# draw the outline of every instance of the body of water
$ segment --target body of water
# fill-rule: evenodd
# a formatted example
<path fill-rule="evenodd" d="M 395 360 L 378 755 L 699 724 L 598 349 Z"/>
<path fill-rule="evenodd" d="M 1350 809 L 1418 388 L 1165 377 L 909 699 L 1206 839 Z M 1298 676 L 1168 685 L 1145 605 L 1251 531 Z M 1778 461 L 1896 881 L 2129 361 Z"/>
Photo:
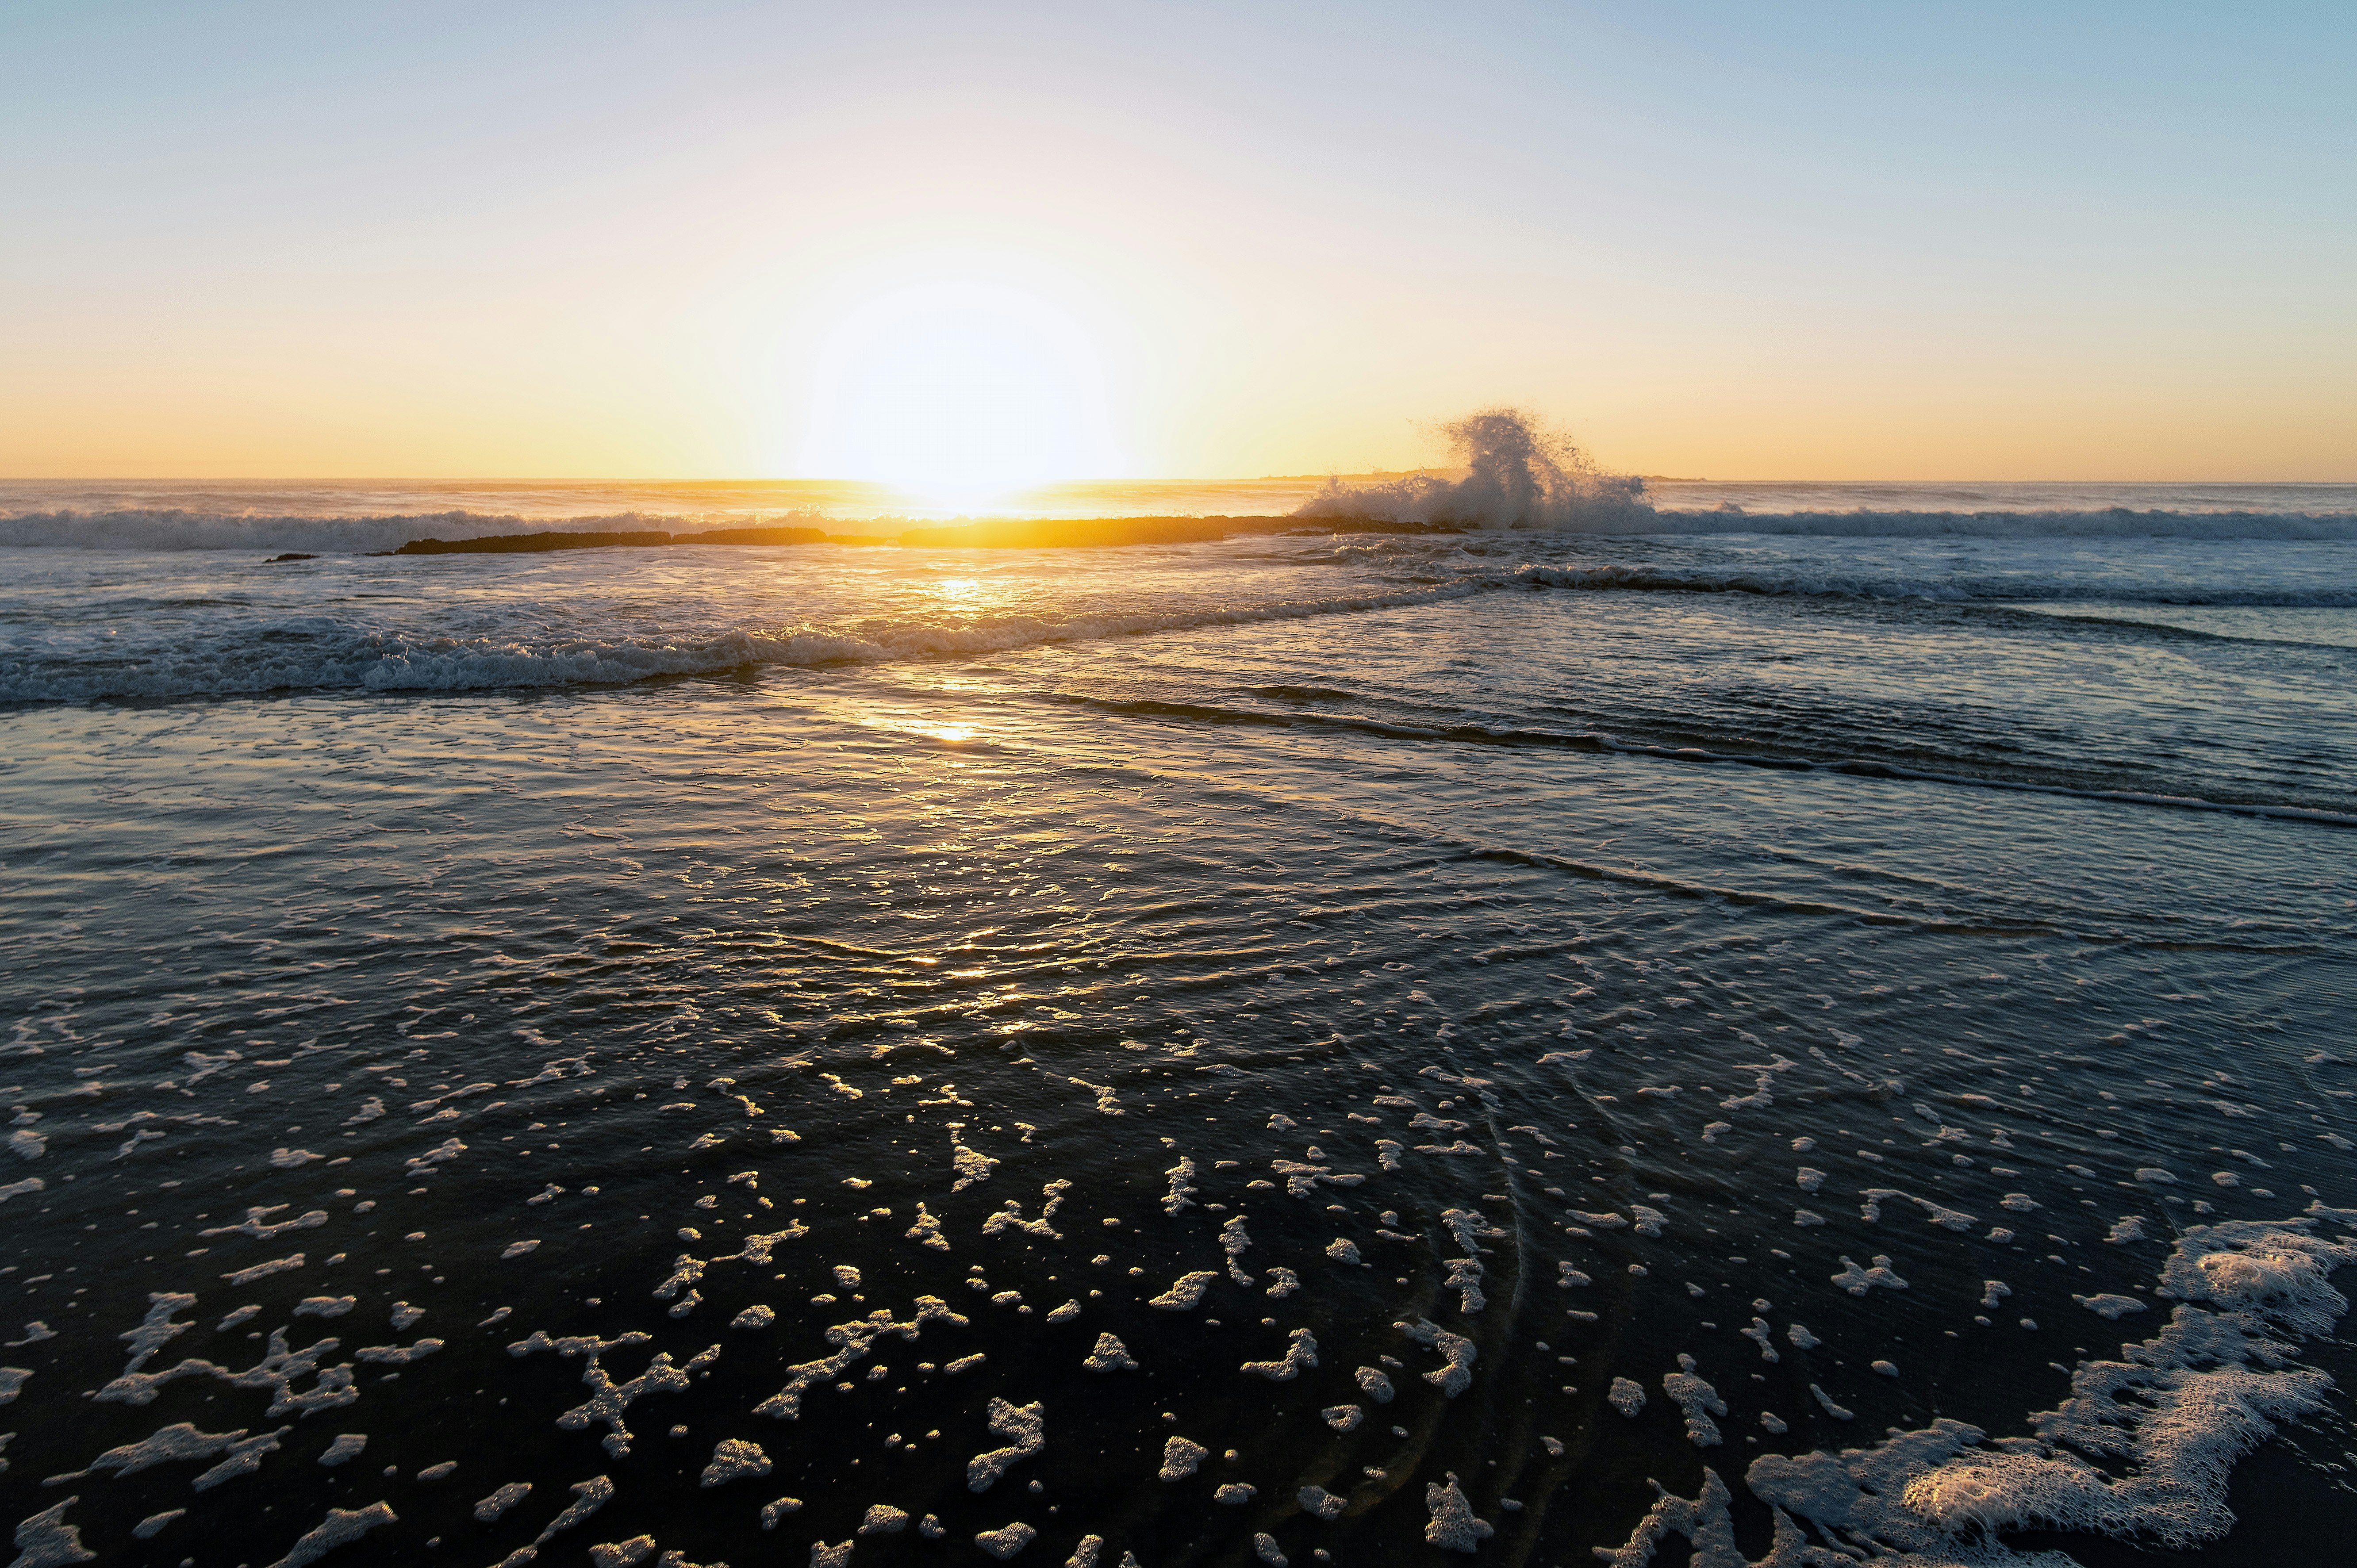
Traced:
<path fill-rule="evenodd" d="M 405 537 L 689 519 L 925 515 L 892 498 L 716 486 L 23 486 L 0 495 L 0 1087 L 15 1116 L 0 1185 L 0 1490 L 27 1563 L 2276 1563 L 2357 1522 L 2339 1265 L 2357 1262 L 2357 521 L 2351 487 L 1655 486 L 1641 524 L 1620 531 L 1274 534 L 1186 546 L 1048 552 L 808 546 L 377 558 Z M 1257 481 L 1046 497 L 1038 515 L 1287 512 L 1315 483 Z"/>

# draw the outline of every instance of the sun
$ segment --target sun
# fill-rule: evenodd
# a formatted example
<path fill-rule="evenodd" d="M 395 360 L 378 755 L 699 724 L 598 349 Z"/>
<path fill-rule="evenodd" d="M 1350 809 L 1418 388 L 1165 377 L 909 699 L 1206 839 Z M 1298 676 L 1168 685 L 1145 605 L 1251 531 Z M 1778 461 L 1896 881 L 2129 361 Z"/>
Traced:
<path fill-rule="evenodd" d="M 870 297 L 845 314 L 813 361 L 812 417 L 800 467 L 808 476 L 881 481 L 943 509 L 969 508 L 1046 481 L 1103 477 L 1119 471 L 1097 353 L 1084 328 L 1044 297 L 995 283 L 959 281 L 910 285 Z"/>

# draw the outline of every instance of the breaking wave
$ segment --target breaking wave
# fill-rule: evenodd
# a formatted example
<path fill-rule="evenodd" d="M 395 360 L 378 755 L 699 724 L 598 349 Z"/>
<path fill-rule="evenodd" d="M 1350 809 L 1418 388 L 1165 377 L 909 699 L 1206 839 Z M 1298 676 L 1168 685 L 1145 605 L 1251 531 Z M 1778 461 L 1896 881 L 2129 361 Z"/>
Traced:
<path fill-rule="evenodd" d="M 664 676 L 707 675 L 760 666 L 811 667 L 987 653 L 1045 644 L 1348 614 L 1458 597 L 1483 591 L 1483 583 L 1465 582 L 1369 593 L 1131 614 L 1082 614 L 1062 618 L 1007 617 L 968 627 L 868 621 L 843 628 L 724 628 L 665 637 L 530 635 L 467 638 L 381 631 L 250 627 L 182 645 L 115 650 L 102 658 L 29 653 L 0 654 L 0 703 L 167 699 L 311 691 L 446 692 L 627 683 Z"/>
<path fill-rule="evenodd" d="M 1604 470 L 1584 449 L 1523 410 L 1491 407 L 1441 426 L 1465 473 L 1456 479 L 1420 474 L 1383 485 L 1351 487 L 1333 479 L 1293 514 L 1307 519 L 1434 523 L 1482 530 L 1546 531 L 1601 534 L 1754 534 L 1834 537 L 1946 537 L 2003 539 L 2161 537 L 2216 540 L 2357 541 L 2357 512 L 2184 511 L 2162 509 L 1974 510 L 1889 510 L 1751 511 L 1729 502 L 1709 510 L 1661 509 L 1647 494 L 1643 478 Z"/>
<path fill-rule="evenodd" d="M 1422 474 L 1381 486 L 1347 488 L 1333 480 L 1296 511 L 1300 517 L 1435 523 L 1485 529 L 1548 529 L 1606 532 L 1645 532 L 1660 516 L 1644 498 L 1642 478 L 1603 471 L 1581 447 L 1522 410 L 1502 407 L 1481 410 L 1440 427 L 1467 472 L 1454 480 Z"/>

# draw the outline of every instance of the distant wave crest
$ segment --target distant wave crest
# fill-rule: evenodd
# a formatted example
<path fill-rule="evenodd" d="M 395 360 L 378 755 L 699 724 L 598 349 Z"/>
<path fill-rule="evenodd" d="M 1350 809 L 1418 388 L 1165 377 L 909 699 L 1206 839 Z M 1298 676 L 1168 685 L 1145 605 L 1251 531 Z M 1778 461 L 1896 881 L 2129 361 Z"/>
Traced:
<path fill-rule="evenodd" d="M 355 553 L 393 550 L 413 539 L 457 540 L 535 532 L 673 531 L 684 521 L 677 515 L 628 511 L 550 519 L 466 511 L 351 516 L 231 514 L 171 509 L 95 511 L 67 510 L 0 517 L 0 548 L 61 548 L 157 552 L 235 551 Z M 834 522 L 823 514 L 791 512 L 711 520 L 718 526 L 821 526 Z"/>
<path fill-rule="evenodd" d="M 2304 541 L 2357 540 L 2357 513 L 2190 512 L 2161 510 L 1983 511 L 1876 510 L 1750 513 L 1730 508 L 1707 511 L 1652 511 L 1642 526 L 1588 530 L 1596 532 L 1744 534 L 1870 538 L 1892 537 L 2011 539 L 2083 538 L 2092 539 L 2173 538 L 2208 540 Z"/>
<path fill-rule="evenodd" d="M 1618 564 L 1589 566 L 1525 566 L 1512 574 L 1515 585 L 1587 591 L 1722 593 L 1781 597 L 1822 597 L 1992 604 L 2069 602 L 2254 607 L 2357 607 L 2357 588 L 2300 589 L 2193 584 L 2147 584 L 2031 574 L 1911 575 L 1824 568 L 1630 565 Z"/>

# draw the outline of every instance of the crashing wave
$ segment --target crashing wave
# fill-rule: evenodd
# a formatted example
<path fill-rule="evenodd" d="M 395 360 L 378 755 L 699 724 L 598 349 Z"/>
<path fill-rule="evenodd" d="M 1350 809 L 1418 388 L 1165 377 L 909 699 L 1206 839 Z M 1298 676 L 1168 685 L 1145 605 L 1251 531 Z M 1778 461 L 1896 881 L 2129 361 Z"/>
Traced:
<path fill-rule="evenodd" d="M 1420 475 L 1381 486 L 1349 488 L 1333 479 L 1293 514 L 1303 518 L 1440 523 L 1469 528 L 1621 532 L 1651 531 L 1659 517 L 1644 498 L 1642 478 L 1603 471 L 1578 446 L 1522 410 L 1501 407 L 1475 412 L 1441 428 L 1468 472 L 1457 480 Z"/>

